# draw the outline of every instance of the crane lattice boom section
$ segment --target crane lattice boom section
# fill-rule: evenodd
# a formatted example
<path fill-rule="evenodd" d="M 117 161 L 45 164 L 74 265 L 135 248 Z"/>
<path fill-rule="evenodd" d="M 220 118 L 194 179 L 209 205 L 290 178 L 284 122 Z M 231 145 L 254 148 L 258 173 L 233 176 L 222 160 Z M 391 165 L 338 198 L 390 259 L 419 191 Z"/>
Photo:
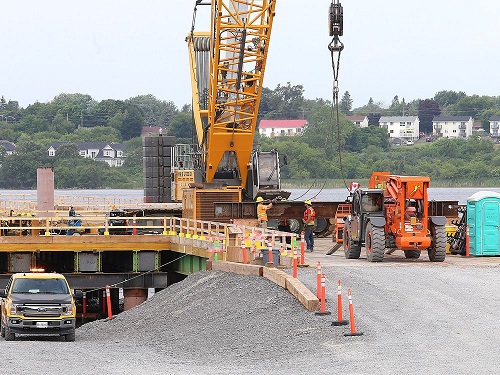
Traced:
<path fill-rule="evenodd" d="M 266 63 L 275 5 L 275 0 L 212 0 L 212 21 L 210 33 L 191 34 L 190 48 L 193 91 L 195 121 L 198 134 L 198 141 L 205 154 L 205 180 L 210 183 L 219 171 L 236 171 L 237 182 L 234 186 L 244 188 L 247 177 L 247 171 L 251 156 Z M 209 53 L 209 72 L 206 78 L 199 65 L 205 63 L 194 55 L 199 49 Z M 202 81 L 208 78 L 206 90 L 208 94 L 208 107 L 203 106 Z M 206 38 L 210 38 L 209 50 L 196 47 L 206 45 Z M 196 38 L 203 38 L 205 42 L 195 42 Z"/>

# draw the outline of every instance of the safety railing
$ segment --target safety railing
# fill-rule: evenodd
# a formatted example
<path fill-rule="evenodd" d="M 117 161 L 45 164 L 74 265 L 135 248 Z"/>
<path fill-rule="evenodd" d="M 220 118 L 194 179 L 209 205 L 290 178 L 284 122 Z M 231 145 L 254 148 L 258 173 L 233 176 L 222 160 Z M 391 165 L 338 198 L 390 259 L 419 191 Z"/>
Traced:
<path fill-rule="evenodd" d="M 249 247 L 262 248 L 271 243 L 276 247 L 280 247 L 284 249 L 290 249 L 296 234 L 287 232 L 240 225 L 167 216 L 110 216 L 109 213 L 95 212 L 87 212 L 83 215 L 70 216 L 65 212 L 52 211 L 43 213 L 39 217 L 32 214 L 20 214 L 16 216 L 0 216 L 0 236 L 39 236 L 85 234 L 92 235 L 110 235 L 117 234 L 140 235 L 148 234 L 169 235 L 178 235 L 183 237 L 211 241 L 217 240 L 224 244 L 231 238 L 235 240 L 235 245 L 239 245 L 243 240 Z"/>
<path fill-rule="evenodd" d="M 120 207 L 120 209 L 136 209 L 140 210 L 155 209 L 163 209 L 180 208 L 181 202 L 165 203 L 144 203 L 142 198 L 130 198 L 89 196 L 65 195 L 55 195 L 54 200 L 54 206 L 59 209 L 69 209 L 72 205 L 76 210 L 83 211 L 98 211 L 105 212 L 110 210 L 114 207 Z M 37 197 L 36 193 L 30 194 L 23 194 L 17 193 L 7 194 L 0 194 L 0 215 L 4 214 L 7 215 L 11 212 L 22 213 L 36 212 L 38 208 L 37 205 Z"/>

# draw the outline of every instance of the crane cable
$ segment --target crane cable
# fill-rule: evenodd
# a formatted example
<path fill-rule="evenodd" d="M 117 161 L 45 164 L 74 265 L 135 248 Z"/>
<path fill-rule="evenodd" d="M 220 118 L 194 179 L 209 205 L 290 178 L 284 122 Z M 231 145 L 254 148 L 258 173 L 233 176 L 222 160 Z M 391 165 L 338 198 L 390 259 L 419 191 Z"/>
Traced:
<path fill-rule="evenodd" d="M 332 102 L 330 123 L 333 124 L 334 108 L 336 108 L 337 137 L 338 145 L 339 163 L 342 177 L 344 184 L 347 189 L 347 184 L 344 177 L 341 154 L 341 146 L 340 129 L 339 110 L 338 95 L 339 91 L 338 84 L 338 77 L 340 62 L 340 56 L 344 46 L 338 37 L 343 35 L 343 9 L 338 0 L 332 0 L 329 10 L 329 35 L 333 37 L 328 46 L 331 56 L 331 61 L 334 79 L 333 84 L 333 98 Z M 310 199 L 314 199 L 319 195 L 326 185 L 327 180 L 326 178 L 320 190 Z M 297 200 L 308 193 L 315 183 L 314 181 L 310 188 L 300 196 L 293 200 Z M 334 138 L 335 140 L 334 129 L 332 125 L 332 142 Z M 337 60 L 335 63 L 335 55 L 337 53 Z"/>
<path fill-rule="evenodd" d="M 331 42 L 327 45 L 331 55 L 331 62 L 333 74 L 332 107 L 331 105 L 331 122 L 333 125 L 333 118 L 335 117 L 337 128 L 337 136 L 339 164 L 342 179 L 347 190 L 349 190 L 345 179 L 343 168 L 341 144 L 339 105 L 339 90 L 338 79 L 341 53 L 344 48 L 344 44 L 340 41 L 339 37 L 343 35 L 343 9 L 338 0 L 332 0 L 329 11 L 329 34 L 333 37 Z M 332 125 L 332 141 L 335 137 L 334 132 L 334 128 Z M 334 58 L 337 53 L 337 59 Z"/>

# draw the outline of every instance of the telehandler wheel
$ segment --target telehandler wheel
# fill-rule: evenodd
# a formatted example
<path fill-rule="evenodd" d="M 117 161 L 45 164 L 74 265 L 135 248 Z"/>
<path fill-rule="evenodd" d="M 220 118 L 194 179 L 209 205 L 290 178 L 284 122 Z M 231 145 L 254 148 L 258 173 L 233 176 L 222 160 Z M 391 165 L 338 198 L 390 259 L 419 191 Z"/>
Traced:
<path fill-rule="evenodd" d="M 349 230 L 346 225 L 343 230 L 343 241 L 345 257 L 348 259 L 359 259 L 361 250 L 361 246 L 354 244 Z"/>
<path fill-rule="evenodd" d="M 404 251 L 405 255 L 405 258 L 412 259 L 417 259 L 420 257 L 421 253 L 421 251 L 419 250 L 406 250 Z"/>
<path fill-rule="evenodd" d="M 446 233 L 445 226 L 442 226 L 431 224 L 430 229 L 432 237 L 432 241 L 431 245 L 428 249 L 428 254 L 430 261 L 435 262 L 441 262 L 445 260 L 447 239 Z"/>
<path fill-rule="evenodd" d="M 385 249 L 385 236 L 383 227 L 376 227 L 369 223 L 368 223 L 366 228 L 365 241 L 367 260 L 371 262 L 379 262 L 383 260 Z"/>

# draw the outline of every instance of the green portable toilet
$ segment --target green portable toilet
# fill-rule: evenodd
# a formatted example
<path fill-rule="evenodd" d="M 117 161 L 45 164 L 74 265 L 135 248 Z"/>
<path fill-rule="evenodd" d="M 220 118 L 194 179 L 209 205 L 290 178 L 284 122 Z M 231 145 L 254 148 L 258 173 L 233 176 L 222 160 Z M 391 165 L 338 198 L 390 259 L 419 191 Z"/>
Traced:
<path fill-rule="evenodd" d="M 477 256 L 500 255 L 500 193 L 485 191 L 480 191 L 469 197 L 467 201 L 467 223 L 469 230 L 469 254 Z"/>

